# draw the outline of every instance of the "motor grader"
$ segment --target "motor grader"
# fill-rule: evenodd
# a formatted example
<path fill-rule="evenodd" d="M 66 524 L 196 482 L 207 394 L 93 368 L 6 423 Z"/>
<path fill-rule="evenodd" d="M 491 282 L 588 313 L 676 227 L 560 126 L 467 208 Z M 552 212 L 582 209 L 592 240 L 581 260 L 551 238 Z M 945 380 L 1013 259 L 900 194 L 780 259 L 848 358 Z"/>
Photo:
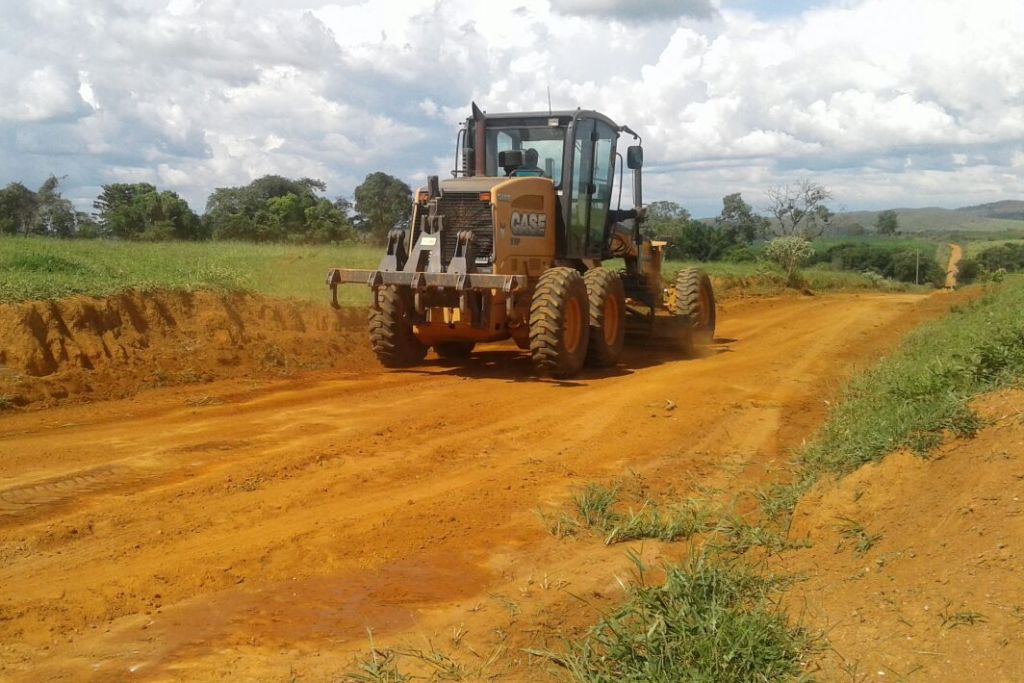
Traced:
<path fill-rule="evenodd" d="M 580 111 L 486 114 L 475 105 L 456 138 L 456 167 L 449 180 L 432 176 L 415 194 L 408 228 L 393 229 L 387 236 L 386 251 L 376 270 L 332 268 L 326 278 L 336 307 L 338 284 L 356 283 L 370 286 L 369 340 L 382 365 L 401 368 L 422 361 L 431 346 L 442 359 L 467 358 L 476 344 L 511 338 L 521 349 L 528 349 L 537 371 L 557 377 L 572 377 L 585 365 L 612 366 L 619 360 L 627 333 L 673 337 L 682 348 L 712 339 L 716 317 L 714 295 L 708 275 L 697 269 L 682 269 L 671 284 L 664 281 L 661 272 L 665 243 L 641 235 L 643 150 L 640 136 L 597 111 Z M 623 162 L 617 143 L 624 133 L 636 142 L 625 149 L 625 166 L 632 170 L 633 208 L 621 210 Z M 619 258 L 625 266 L 616 271 L 601 264 Z"/>

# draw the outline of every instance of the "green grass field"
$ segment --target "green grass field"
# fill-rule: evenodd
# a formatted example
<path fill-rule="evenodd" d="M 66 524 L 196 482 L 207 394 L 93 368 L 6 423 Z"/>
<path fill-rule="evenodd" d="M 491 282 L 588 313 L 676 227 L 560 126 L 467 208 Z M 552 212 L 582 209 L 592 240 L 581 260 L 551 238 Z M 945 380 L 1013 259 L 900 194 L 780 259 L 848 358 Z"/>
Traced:
<path fill-rule="evenodd" d="M 43 299 L 56 299 L 76 294 L 107 296 L 128 290 L 187 290 L 207 289 L 254 292 L 270 296 L 317 302 L 329 301 L 323 277 L 331 266 L 374 268 L 380 259 L 381 247 L 364 245 L 318 246 L 268 245 L 234 242 L 180 242 L 146 243 L 107 241 L 63 241 L 50 238 L 0 238 L 0 301 L 10 302 Z M 670 261 L 665 263 L 665 274 L 670 280 L 681 267 L 702 267 L 714 277 L 719 291 L 742 290 L 758 295 L 785 291 L 785 279 L 779 270 L 766 263 L 705 263 Z M 806 287 L 813 291 L 904 289 L 908 287 L 853 272 L 837 271 L 818 266 L 804 271 Z M 368 299 L 365 287 L 349 286 L 340 288 L 340 299 L 344 305 L 362 305 Z M 891 243 L 912 244 L 935 250 L 935 242 L 898 240 Z M 608 267 L 621 268 L 621 261 L 610 261 Z"/>
<path fill-rule="evenodd" d="M 141 243 L 105 241 L 64 241 L 41 238 L 2 238 L 0 242 L 0 301 L 60 298 L 75 294 L 105 296 L 128 290 L 174 289 L 179 290 L 213 289 L 251 291 L 277 297 L 327 302 L 330 295 L 323 281 L 328 268 L 333 266 L 372 267 L 379 262 L 380 248 L 364 246 L 307 246 L 261 245 L 234 242 L 196 243 L 187 242 Z M 363 303 L 367 294 L 358 287 L 342 289 L 344 303 Z"/>
<path fill-rule="evenodd" d="M 965 255 L 972 258 L 976 258 L 980 253 L 991 247 L 1000 246 L 1008 242 L 1020 243 L 1024 242 L 1022 239 L 999 239 L 989 240 L 971 240 L 965 242 Z"/>

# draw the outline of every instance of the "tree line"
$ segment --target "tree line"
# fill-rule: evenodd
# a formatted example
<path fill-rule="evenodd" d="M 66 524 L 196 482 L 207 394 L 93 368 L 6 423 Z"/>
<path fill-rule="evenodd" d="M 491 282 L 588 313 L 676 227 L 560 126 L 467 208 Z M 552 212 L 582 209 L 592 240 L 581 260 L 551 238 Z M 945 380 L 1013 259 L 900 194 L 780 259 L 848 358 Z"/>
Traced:
<path fill-rule="evenodd" d="M 244 186 L 219 188 L 209 195 L 204 213 L 199 216 L 177 193 L 146 183 L 115 183 L 103 185 L 90 213 L 79 211 L 59 191 L 60 179 L 52 175 L 35 191 L 16 181 L 0 190 L 0 235 L 34 235 L 64 238 L 111 238 L 148 241 L 177 240 L 239 240 L 260 242 L 325 243 L 363 240 L 383 242 L 389 229 L 407 217 L 413 193 L 407 184 L 383 172 L 369 174 L 354 192 L 354 201 L 341 197 L 331 200 L 322 195 L 327 188 L 322 181 L 310 178 L 292 179 L 277 175 L 266 175 Z"/>
<path fill-rule="evenodd" d="M 218 188 L 209 195 L 203 215 L 196 214 L 178 194 L 147 183 L 115 183 L 103 185 L 90 213 L 79 211 L 59 192 L 60 179 L 52 175 L 34 192 L 21 183 L 11 183 L 0 191 L 0 234 L 90 238 L 102 237 L 129 240 L 238 240 L 258 242 L 325 243 L 352 241 L 384 242 L 388 231 L 408 218 L 412 190 L 405 182 L 380 171 L 369 174 L 354 192 L 353 199 L 325 197 L 326 184 L 314 178 L 292 179 L 277 175 L 266 175 L 243 186 Z M 827 205 L 832 196 L 827 188 L 808 180 L 769 189 L 767 215 L 758 212 L 737 193 L 724 196 L 721 213 L 712 219 L 694 219 L 686 208 L 672 201 L 655 201 L 646 207 L 645 235 L 667 241 L 669 258 L 705 261 L 725 260 L 750 261 L 757 257 L 752 245 L 779 237 L 805 253 L 807 243 L 829 230 L 837 233 L 835 215 Z M 880 212 L 875 228 L 879 234 L 897 234 L 898 223 L 895 211 Z"/>

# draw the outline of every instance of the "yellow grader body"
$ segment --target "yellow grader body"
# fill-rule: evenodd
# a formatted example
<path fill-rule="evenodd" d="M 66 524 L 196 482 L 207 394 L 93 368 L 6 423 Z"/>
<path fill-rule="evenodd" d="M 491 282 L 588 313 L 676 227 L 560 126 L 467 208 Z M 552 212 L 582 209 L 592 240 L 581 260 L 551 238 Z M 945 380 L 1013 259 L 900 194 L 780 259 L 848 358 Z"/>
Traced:
<path fill-rule="evenodd" d="M 330 269 L 326 280 L 335 296 L 338 284 L 359 283 L 371 287 L 370 341 L 380 361 L 390 367 L 421 362 L 430 346 L 443 358 L 468 357 L 476 343 L 510 339 L 530 352 L 537 370 L 560 377 L 574 375 L 586 364 L 604 367 L 618 362 L 627 330 L 651 333 L 668 318 L 682 347 L 714 335 L 715 300 L 708 276 L 695 269 L 681 271 L 673 283 L 665 283 L 661 274 L 665 243 L 642 237 L 642 147 L 629 146 L 626 163 L 633 172 L 633 209 L 611 208 L 617 158 L 621 198 L 622 156 L 615 151 L 620 133 L 637 134 L 594 111 L 486 115 L 475 106 L 459 137 L 457 167 L 453 178 L 441 182 L 435 175 L 415 195 L 408 228 L 390 232 L 385 253 L 377 270 Z M 601 265 L 612 257 L 622 259 L 625 267 L 616 272 Z"/>

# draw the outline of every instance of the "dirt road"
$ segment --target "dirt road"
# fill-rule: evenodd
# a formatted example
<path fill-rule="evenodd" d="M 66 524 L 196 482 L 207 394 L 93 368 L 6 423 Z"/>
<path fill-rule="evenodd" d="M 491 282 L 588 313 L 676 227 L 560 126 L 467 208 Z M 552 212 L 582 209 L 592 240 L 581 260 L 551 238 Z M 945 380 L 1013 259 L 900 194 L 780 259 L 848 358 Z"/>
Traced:
<path fill-rule="evenodd" d="M 959 268 L 959 264 L 962 258 L 962 249 L 960 245 L 953 243 L 949 243 L 950 254 L 947 266 L 945 284 L 946 289 L 952 289 L 956 287 L 958 278 Z"/>
<path fill-rule="evenodd" d="M 133 399 L 5 415 L 0 427 L 0 680 L 332 680 L 351 667 L 353 653 L 366 647 L 366 627 L 373 627 L 377 642 L 442 648 L 516 680 L 537 679 L 521 647 L 542 642 L 546 634 L 577 631 L 622 592 L 615 579 L 626 567 L 624 546 L 606 547 L 593 539 L 559 540 L 546 533 L 535 514 L 539 506 L 557 506 L 586 481 L 628 475 L 658 495 L 686 495 L 700 488 L 739 492 L 782 476 L 787 452 L 817 426 L 838 383 L 858 365 L 873 362 L 915 324 L 948 310 L 949 296 L 852 295 L 733 301 L 724 305 L 713 352 L 701 359 L 679 360 L 659 351 L 630 350 L 621 368 L 563 383 L 532 379 L 527 358 L 506 346 L 488 346 L 464 369 L 428 363 L 411 371 L 385 372 L 370 364 L 360 371 L 311 374 L 288 381 L 253 383 L 234 379 L 198 387 L 152 390 Z M 678 556 L 681 548 L 646 542 L 645 557 Z"/>

